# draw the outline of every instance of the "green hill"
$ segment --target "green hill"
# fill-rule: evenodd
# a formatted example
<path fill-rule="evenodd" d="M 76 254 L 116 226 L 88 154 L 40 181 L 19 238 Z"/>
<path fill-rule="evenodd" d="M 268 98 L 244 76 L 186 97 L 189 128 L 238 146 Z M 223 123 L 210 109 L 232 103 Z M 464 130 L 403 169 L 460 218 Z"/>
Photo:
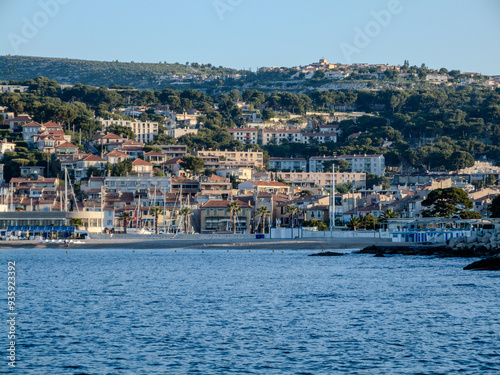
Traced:
<path fill-rule="evenodd" d="M 170 86 L 175 79 L 175 75 L 180 76 L 191 76 L 193 82 L 201 80 L 203 76 L 216 77 L 239 73 L 239 70 L 221 67 L 215 67 L 210 64 L 200 64 L 196 63 L 186 64 L 161 62 L 157 63 L 122 62 L 115 61 L 111 62 L 56 58 L 21 56 L 0 56 L 0 80 L 10 81 L 14 80 L 21 81 L 42 76 L 57 80 L 61 84 L 74 84 L 81 83 L 86 85 L 110 87 L 116 85 L 133 87 L 139 89 L 162 89 Z"/>

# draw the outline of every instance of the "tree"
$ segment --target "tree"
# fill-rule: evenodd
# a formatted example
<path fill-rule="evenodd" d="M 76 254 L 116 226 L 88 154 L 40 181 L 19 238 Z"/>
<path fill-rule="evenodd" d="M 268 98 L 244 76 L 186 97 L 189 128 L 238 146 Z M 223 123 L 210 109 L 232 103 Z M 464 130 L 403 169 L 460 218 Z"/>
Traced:
<path fill-rule="evenodd" d="M 75 226 L 78 230 L 78 228 L 83 226 L 84 224 L 82 220 L 83 219 L 78 218 L 74 218 L 70 220 L 70 226 Z"/>
<path fill-rule="evenodd" d="M 116 134 L 126 138 L 134 140 L 136 139 L 136 135 L 133 131 L 132 128 L 120 125 L 117 125 L 113 124 L 108 127 L 108 132 Z"/>
<path fill-rule="evenodd" d="M 154 207 L 150 209 L 149 213 L 154 216 L 155 230 L 155 234 L 158 234 L 158 217 L 163 214 L 163 210 L 159 207 Z"/>
<path fill-rule="evenodd" d="M 260 206 L 256 211 L 256 212 L 255 216 L 260 217 L 261 217 L 262 227 L 262 234 L 265 234 L 266 217 L 271 214 L 271 211 L 265 206 Z"/>
<path fill-rule="evenodd" d="M 228 209 L 231 215 L 232 220 L 233 224 L 233 234 L 236 234 L 236 221 L 238 213 L 240 213 L 242 209 L 241 208 L 239 203 L 237 202 L 232 202 L 228 205 Z"/>
<path fill-rule="evenodd" d="M 362 221 L 359 217 L 351 216 L 350 220 L 347 224 L 348 226 L 352 228 L 352 230 L 356 231 L 362 225 Z"/>
<path fill-rule="evenodd" d="M 454 151 L 448 159 L 446 164 L 448 170 L 457 171 L 461 169 L 468 168 L 474 166 L 474 160 L 473 156 L 469 153 L 465 151 Z"/>
<path fill-rule="evenodd" d="M 489 207 L 490 213 L 490 217 L 496 218 L 500 218 L 500 195 L 497 195 L 492 201 L 492 202 Z"/>
<path fill-rule="evenodd" d="M 328 226 L 323 222 L 319 220 L 315 219 L 310 219 L 312 220 L 304 220 L 301 225 L 304 227 L 317 227 L 319 231 L 326 231 L 328 230 Z"/>
<path fill-rule="evenodd" d="M 124 229 L 124 233 L 126 234 L 127 232 L 128 223 L 130 222 L 132 215 L 127 211 L 123 211 L 120 215 L 120 219 L 122 220 Z"/>
<path fill-rule="evenodd" d="M 294 226 L 294 217 L 299 211 L 298 207 L 296 205 L 292 204 L 292 205 L 287 206 L 285 212 L 288 215 L 290 215 L 290 222 L 292 229 Z"/>
<path fill-rule="evenodd" d="M 314 194 L 309 190 L 302 190 L 301 192 L 300 190 L 299 197 L 313 196 L 312 195 Z"/>
<path fill-rule="evenodd" d="M 429 207 L 421 213 L 425 217 L 444 217 L 449 218 L 453 217 L 455 218 L 467 216 L 469 211 L 473 208 L 473 204 L 464 190 L 453 186 L 452 188 L 438 189 L 431 191 L 427 197 L 422 203 L 422 206 Z"/>
<path fill-rule="evenodd" d="M 179 215 L 183 217 L 184 225 L 184 231 L 187 235 L 188 232 L 189 218 L 193 213 L 191 209 L 189 207 L 185 206 L 179 211 Z"/>
<path fill-rule="evenodd" d="M 381 219 L 382 222 L 387 222 L 388 220 L 389 219 L 398 218 L 398 214 L 392 209 L 388 209 L 382 214 Z"/>
<path fill-rule="evenodd" d="M 113 176 L 125 176 L 131 172 L 132 170 L 132 162 L 130 159 L 126 159 L 113 165 L 111 172 L 112 177 Z"/>
<path fill-rule="evenodd" d="M 190 171 L 195 175 L 203 169 L 205 162 L 203 159 L 195 156 L 190 155 L 186 155 L 184 156 L 183 156 L 181 160 L 183 161 L 179 164 L 181 164 L 182 168 Z"/>

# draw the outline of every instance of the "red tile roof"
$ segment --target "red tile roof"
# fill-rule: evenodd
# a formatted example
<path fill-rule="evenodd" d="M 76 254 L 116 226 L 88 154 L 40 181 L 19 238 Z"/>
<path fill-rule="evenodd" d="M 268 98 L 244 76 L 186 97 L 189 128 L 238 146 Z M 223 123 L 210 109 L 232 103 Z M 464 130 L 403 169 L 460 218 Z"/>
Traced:
<path fill-rule="evenodd" d="M 137 158 L 132 162 L 132 166 L 144 165 L 145 166 L 152 166 L 154 165 L 150 163 L 141 159 Z"/>
<path fill-rule="evenodd" d="M 65 142 L 57 146 L 54 147 L 56 148 L 74 148 L 78 149 L 78 146 L 72 144 L 67 142 Z"/>
<path fill-rule="evenodd" d="M 229 206 L 231 202 L 232 201 L 226 200 L 213 200 L 206 202 L 203 206 L 203 208 L 225 208 Z M 249 208 L 250 206 L 246 203 L 239 200 L 235 200 L 232 202 L 235 202 L 239 204 L 241 208 Z"/>
<path fill-rule="evenodd" d="M 82 160 L 87 161 L 93 161 L 102 162 L 106 162 L 108 161 L 95 155 L 89 155 Z"/>
<path fill-rule="evenodd" d="M 118 156 L 123 157 L 128 157 L 129 155 L 125 153 L 119 151 L 115 149 L 115 150 L 112 151 L 106 154 L 105 156 L 118 157 Z"/>

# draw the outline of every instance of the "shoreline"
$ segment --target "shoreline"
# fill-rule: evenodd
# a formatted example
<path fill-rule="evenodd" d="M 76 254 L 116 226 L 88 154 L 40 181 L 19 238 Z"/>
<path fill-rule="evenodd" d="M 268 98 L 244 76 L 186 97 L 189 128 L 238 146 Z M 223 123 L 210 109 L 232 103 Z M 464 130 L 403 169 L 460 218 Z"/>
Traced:
<path fill-rule="evenodd" d="M 377 244 L 383 244 L 387 245 L 389 242 L 385 240 L 364 238 L 350 239 L 331 238 L 311 239 L 266 239 L 251 241 L 248 238 L 244 239 L 239 238 L 233 239 L 163 239 L 148 240 L 140 239 L 115 239 L 93 239 L 81 240 L 85 243 L 75 244 L 71 244 L 67 249 L 183 249 L 215 249 L 219 248 L 225 250 L 229 248 L 242 249 L 298 250 L 345 249 L 361 249 L 367 246 Z M 21 248 L 36 249 L 51 248 L 65 248 L 64 243 L 40 243 L 40 241 L 21 240 L 19 241 L 0 241 L 0 251 L 3 250 Z"/>

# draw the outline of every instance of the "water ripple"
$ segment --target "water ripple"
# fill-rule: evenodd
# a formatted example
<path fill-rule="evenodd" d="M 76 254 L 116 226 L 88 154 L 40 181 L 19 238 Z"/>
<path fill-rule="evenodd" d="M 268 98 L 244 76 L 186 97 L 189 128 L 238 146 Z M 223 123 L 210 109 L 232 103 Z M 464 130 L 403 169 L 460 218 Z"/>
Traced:
<path fill-rule="evenodd" d="M 157 250 L 153 256 L 148 251 L 112 250 L 101 251 L 77 250 L 45 250 L 34 258 L 30 250 L 0 251 L 0 257 L 17 261 L 18 325 L 18 374 L 166 374 L 391 374 L 496 374 L 500 366 L 500 303 L 500 278 L 492 272 L 476 273 L 461 270 L 468 260 L 413 257 L 389 257 L 378 259 L 368 256 L 352 254 L 332 260 L 307 257 L 304 252 L 290 252 L 278 255 L 269 251 L 227 252 L 208 250 L 202 255 L 196 250 Z M 6 305 L 6 290 L 1 295 L 3 309 Z"/>

